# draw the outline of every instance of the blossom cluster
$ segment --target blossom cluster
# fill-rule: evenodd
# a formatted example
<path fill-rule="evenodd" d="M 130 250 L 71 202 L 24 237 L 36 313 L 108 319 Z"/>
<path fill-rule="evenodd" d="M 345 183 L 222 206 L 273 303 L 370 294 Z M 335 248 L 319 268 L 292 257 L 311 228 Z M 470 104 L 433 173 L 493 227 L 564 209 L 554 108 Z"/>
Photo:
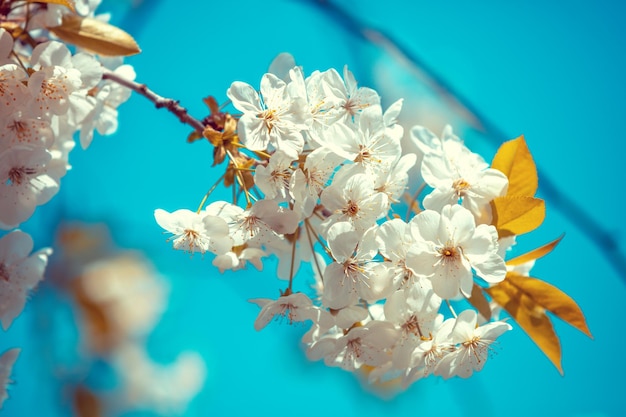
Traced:
<path fill-rule="evenodd" d="M 2 1 L 0 32 L 0 230 L 7 231 L 0 241 L 0 320 L 5 331 L 22 310 L 28 293 L 42 279 L 51 249 L 43 249 L 29 256 L 33 246 L 32 238 L 18 228 L 31 217 L 38 207 L 48 202 L 59 190 L 61 179 L 70 168 L 69 155 L 78 136 L 82 148 L 87 148 L 91 142 L 95 131 L 104 135 L 113 133 L 117 127 L 117 107 L 128 99 L 131 90 L 103 79 L 103 71 L 110 70 L 132 80 L 135 75 L 131 66 L 123 65 L 121 58 L 103 58 L 84 51 L 70 50 L 66 44 L 57 40 L 49 30 L 62 24 L 64 17 L 70 14 L 93 17 L 100 0 L 82 0 L 72 2 L 73 11 L 61 2 L 55 4 L 8 1 Z"/>
<path fill-rule="evenodd" d="M 52 40 L 42 41 L 46 28 L 60 25 L 63 13 L 70 10 L 60 5 L 35 5 L 21 8 L 16 1 L 16 6 L 6 17 L 13 22 L 27 22 L 28 28 L 12 27 L 12 33 L 0 27 L 0 102 L 2 109 L 0 116 L 0 215 L 0 230 L 11 230 L 17 228 L 32 216 L 36 208 L 48 202 L 59 190 L 61 179 L 70 167 L 69 154 L 75 145 L 75 135 L 79 136 L 81 147 L 88 148 L 96 129 L 101 135 L 113 133 L 117 127 L 117 106 L 129 98 L 130 90 L 101 78 L 105 67 L 134 79 L 133 67 L 122 65 L 121 59 L 99 59 L 90 53 L 82 52 L 72 53 L 64 43 Z M 77 2 L 77 6 L 84 15 L 92 15 L 99 1 Z M 18 41 L 13 41 L 16 33 L 21 33 Z M 2 263 L 0 268 L 8 269 L 7 263 Z M 26 32 L 31 43 L 23 39 Z M 15 281 L 7 276 L 6 283 Z"/>
<path fill-rule="evenodd" d="M 214 145 L 216 164 L 228 157 L 229 183 L 245 196 L 244 208 L 236 201 L 215 201 L 194 211 L 182 209 L 171 212 L 159 209 L 154 212 L 159 225 L 171 233 L 174 249 L 213 254 L 213 264 L 222 271 L 242 268 L 248 262 L 261 269 L 264 257 L 275 256 L 278 260 L 277 277 L 289 281 L 279 298 L 250 300 L 262 307 L 254 326 L 259 330 L 276 317 L 285 317 L 289 322 L 312 321 L 311 329 L 303 336 L 309 358 L 348 370 L 366 369 L 371 380 L 399 378 L 405 386 L 427 375 L 468 377 L 483 367 L 496 338 L 512 327 L 507 323 L 482 317 L 463 300 L 471 297 L 475 286 L 487 286 L 504 281 L 507 269 L 502 255 L 513 239 L 500 240 L 492 221 L 490 201 L 507 193 L 508 178 L 466 147 L 448 126 L 439 138 L 421 125 L 413 127 L 408 135 L 422 155 L 402 152 L 403 127 L 395 122 L 403 104 L 400 100 L 383 110 L 378 92 L 359 85 L 346 66 L 341 76 L 336 70 L 316 71 L 306 77 L 289 55 L 280 55 L 260 81 L 260 90 L 244 82 L 233 82 L 226 94 L 240 114 L 213 113 L 203 135 Z M 396 213 L 410 182 L 422 178 L 430 191 L 422 200 L 423 209 L 404 220 Z M 295 291 L 294 278 L 307 262 L 317 278 L 313 289 Z"/>

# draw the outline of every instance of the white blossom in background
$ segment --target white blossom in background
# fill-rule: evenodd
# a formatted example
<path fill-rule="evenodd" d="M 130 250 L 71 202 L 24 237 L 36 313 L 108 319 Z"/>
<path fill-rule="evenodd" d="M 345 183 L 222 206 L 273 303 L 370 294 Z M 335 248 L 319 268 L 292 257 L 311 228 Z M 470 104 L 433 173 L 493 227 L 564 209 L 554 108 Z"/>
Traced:
<path fill-rule="evenodd" d="M 171 364 L 160 364 L 153 361 L 148 355 L 145 348 L 136 344 L 129 343 L 121 346 L 115 350 L 112 360 L 114 368 L 120 376 L 120 396 L 124 399 L 123 408 L 149 409 L 161 415 L 182 415 L 192 400 L 202 389 L 205 383 L 207 370 L 205 362 L 197 352 L 191 351 L 182 351 Z"/>
<path fill-rule="evenodd" d="M 43 249 L 31 254 L 33 247 L 33 241 L 29 234 L 16 230 L 0 238 L 0 321 L 4 330 L 8 329 L 16 317 L 20 314 L 23 309 L 30 291 L 34 289 L 41 280 L 49 257 L 52 253 L 51 249 Z"/>
<path fill-rule="evenodd" d="M 17 348 L 13 348 L 4 352 L 0 357 L 0 410 L 2 409 L 4 401 L 9 398 L 8 387 L 14 382 L 10 379 L 14 364 L 18 357 L 21 349 Z"/>

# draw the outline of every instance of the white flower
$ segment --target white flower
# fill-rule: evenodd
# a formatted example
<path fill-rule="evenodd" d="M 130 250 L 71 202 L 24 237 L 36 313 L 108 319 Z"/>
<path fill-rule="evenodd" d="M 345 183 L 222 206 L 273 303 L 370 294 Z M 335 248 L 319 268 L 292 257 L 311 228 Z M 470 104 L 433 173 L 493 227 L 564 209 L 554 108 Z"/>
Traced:
<path fill-rule="evenodd" d="M 459 205 L 444 206 L 441 214 L 431 210 L 421 212 L 411 220 L 416 241 L 407 254 L 405 264 L 416 273 L 430 278 L 436 294 L 445 299 L 455 298 L 459 291 L 468 298 L 472 292 L 473 280 L 472 268 L 477 275 L 490 283 L 497 283 L 504 279 L 506 272 L 504 260 L 497 254 L 497 233 L 494 226 L 484 224 L 476 226 L 474 218 L 468 210 Z"/>
<path fill-rule="evenodd" d="M 47 203 L 58 190 L 59 186 L 59 178 L 50 172 L 47 166 L 51 159 L 51 155 L 45 148 L 38 146 L 20 146 L 12 147 L 0 153 L 0 228 L 11 229 L 28 219 L 33 213 L 36 206 Z"/>
<path fill-rule="evenodd" d="M 333 120 L 337 118 L 332 109 L 341 107 L 341 100 L 328 94 L 329 84 L 333 84 L 332 77 L 340 78 L 335 70 L 328 70 L 323 72 L 315 71 L 305 80 L 306 86 L 306 91 L 309 108 L 312 118 L 312 122 L 311 127 L 307 133 L 310 139 L 316 144 L 327 143 L 325 139 L 327 136 L 325 133 L 328 127 L 333 124 Z"/>
<path fill-rule="evenodd" d="M 334 309 L 340 309 L 355 303 L 360 297 L 369 301 L 375 301 L 382 298 L 391 288 L 391 276 L 386 266 L 378 262 L 373 262 L 373 258 L 377 252 L 377 245 L 375 237 L 375 228 L 370 229 L 361 237 L 360 233 L 356 232 L 348 222 L 339 222 L 330 227 L 328 234 L 328 246 L 334 261 L 326 266 L 324 273 L 324 289 L 322 301 L 325 306 Z"/>
<path fill-rule="evenodd" d="M 82 148 L 85 149 L 89 146 L 93 138 L 93 131 L 97 130 L 100 135 L 109 135 L 115 132 L 118 126 L 118 113 L 117 108 L 129 98 L 131 91 L 127 88 L 107 80 L 100 87 L 95 96 L 89 95 L 86 98 L 93 107 L 80 123 L 80 143 Z M 120 65 L 114 71 L 115 74 L 119 75 L 128 80 L 134 80 L 136 75 L 132 66 L 128 65 Z"/>
<path fill-rule="evenodd" d="M 10 378 L 14 364 L 21 350 L 22 349 L 17 348 L 13 348 L 4 352 L 0 357 L 0 409 L 2 409 L 3 404 L 5 400 L 9 398 L 7 390 L 8 387 L 12 382 Z"/>
<path fill-rule="evenodd" d="M 270 144 L 277 150 L 281 150 L 296 159 L 303 148 L 304 140 L 301 131 L 308 128 L 310 120 L 305 97 L 292 96 L 287 84 L 273 74 L 268 73 L 264 75 L 261 81 L 261 96 L 248 84 L 241 82 L 234 82 L 226 93 L 237 109 L 243 112 L 238 124 L 238 132 L 242 142 L 251 150 L 266 150 Z M 292 70 L 291 75 L 292 79 L 296 78 L 295 83 L 302 77 L 301 72 Z"/>
<path fill-rule="evenodd" d="M 363 110 L 359 119 L 356 134 L 333 138 L 337 142 L 337 146 L 341 148 L 340 155 L 344 156 L 355 163 L 352 167 L 356 167 L 371 174 L 376 175 L 381 171 L 389 171 L 394 163 L 400 158 L 401 152 L 400 138 L 388 136 L 388 131 L 384 123 L 382 108 L 378 105 L 372 105 Z"/>
<path fill-rule="evenodd" d="M 237 253 L 230 251 L 224 254 L 219 255 L 214 258 L 212 264 L 219 269 L 222 273 L 226 270 L 235 270 L 244 268 L 246 266 L 246 262 L 250 262 L 257 270 L 261 271 L 263 268 L 263 264 L 260 258 L 268 256 L 266 252 L 258 248 L 251 247 L 247 247 Z"/>
<path fill-rule="evenodd" d="M 379 173 L 375 185 L 376 191 L 386 194 L 388 198 L 389 208 L 392 203 L 399 203 L 407 187 L 409 179 L 409 172 L 415 165 L 417 158 L 415 154 L 404 154 L 391 169 Z"/>
<path fill-rule="evenodd" d="M 219 217 L 211 215 L 206 212 L 197 213 L 186 209 L 180 209 L 170 213 L 161 209 L 157 209 L 154 213 L 157 223 L 163 228 L 175 235 L 167 240 L 173 240 L 173 248 L 186 251 L 192 254 L 197 251 L 203 254 L 208 251 L 218 254 L 224 254 L 232 248 L 232 241 L 228 235 L 229 231 L 227 223 Z"/>
<path fill-rule="evenodd" d="M 415 285 L 407 289 L 403 289 L 395 292 L 388 297 L 384 305 L 385 319 L 397 326 L 401 332 L 400 338 L 393 351 L 393 366 L 401 370 L 410 366 L 412 353 L 419 341 L 430 336 L 434 330 L 436 318 L 442 301 L 425 282 L 421 285 Z"/>
<path fill-rule="evenodd" d="M 440 361 L 435 370 L 435 374 L 440 375 L 446 379 L 456 375 L 463 378 L 467 378 L 472 375 L 473 371 L 480 371 L 483 367 L 491 349 L 490 345 L 494 343 L 495 339 L 506 331 L 511 330 L 511 326 L 507 323 L 501 321 L 488 323 L 476 328 L 477 318 L 477 313 L 473 310 L 465 310 L 459 314 L 451 333 L 452 342 L 458 345 L 454 352 L 448 354 Z"/>
<path fill-rule="evenodd" d="M 280 297 L 276 300 L 262 298 L 249 300 L 251 302 L 258 305 L 261 309 L 254 325 L 255 329 L 258 331 L 262 329 L 276 316 L 286 317 L 291 325 L 294 321 L 299 322 L 309 320 L 315 320 L 318 315 L 316 311 L 318 307 L 313 306 L 312 302 L 309 297 L 302 293 L 292 293 Z"/>
<path fill-rule="evenodd" d="M 388 351 L 396 341 L 399 334 L 392 324 L 384 321 L 372 321 L 362 326 L 355 326 L 344 335 L 337 337 L 332 336 L 323 338 L 309 348 L 306 355 L 312 360 L 318 360 L 323 358 L 327 366 L 338 366 L 343 369 L 352 371 L 364 365 L 373 366 L 379 366 L 388 361 L 389 357 Z"/>
<path fill-rule="evenodd" d="M 14 112 L 8 112 L 0 118 L 0 152 L 12 146 L 22 145 L 29 146 L 40 146 L 49 149 L 56 140 L 49 121 L 35 116 L 30 112 L 28 108 L 24 107 L 16 109 Z"/>
<path fill-rule="evenodd" d="M 392 219 L 381 224 L 377 231 L 376 237 L 379 247 L 380 254 L 385 258 L 389 266 L 395 288 L 408 288 L 414 285 L 420 277 L 415 275 L 411 269 L 407 268 L 406 263 L 406 256 L 409 249 L 415 242 L 415 238 L 411 232 L 411 226 L 400 219 Z"/>
<path fill-rule="evenodd" d="M 405 387 L 418 380 L 434 373 L 440 361 L 447 354 L 455 350 L 450 334 L 456 321 L 452 318 L 443 321 L 443 316 L 439 314 L 434 328 L 429 336 L 421 339 L 411 354 L 411 362 L 410 366 L 406 371 L 403 381 Z"/>
<path fill-rule="evenodd" d="M 271 157 L 267 166 L 260 165 L 256 167 L 254 177 L 255 183 L 265 195 L 265 199 L 274 199 L 285 200 L 289 193 L 289 187 L 292 171 L 290 168 L 293 158 L 280 151 L 276 151 Z"/>
<path fill-rule="evenodd" d="M 327 148 L 318 148 L 308 154 L 303 167 L 296 169 L 291 177 L 289 187 L 290 195 L 294 201 L 294 210 L 302 214 L 302 217 L 306 218 L 310 217 L 314 209 L 318 203 L 321 192 L 326 187 L 329 180 L 336 167 L 344 160 Z"/>
<path fill-rule="evenodd" d="M 504 174 L 497 170 L 489 168 L 488 164 L 478 155 L 469 151 L 458 137 L 454 136 L 450 127 L 446 126 L 441 139 L 436 138 L 433 134 L 422 128 L 416 127 L 411 132 L 414 140 L 425 154 L 422 162 L 421 173 L 426 183 L 433 188 L 432 192 L 424 198 L 423 204 L 425 208 L 439 211 L 447 204 L 456 204 L 460 201 L 463 206 L 471 211 L 474 216 L 482 222 L 488 222 L 491 217 L 489 203 L 494 198 L 505 194 L 508 184 L 508 179 Z"/>
<path fill-rule="evenodd" d="M 380 104 L 380 98 L 378 94 L 375 90 L 365 87 L 358 87 L 357 82 L 352 72 L 348 70 L 348 66 L 344 66 L 344 80 L 342 80 L 338 73 L 333 69 L 329 70 L 326 89 L 327 93 L 336 104 L 332 111 L 334 121 L 351 122 L 365 109 L 371 106 Z"/>
<path fill-rule="evenodd" d="M 207 212 L 224 219 L 229 227 L 229 232 L 234 242 L 234 246 L 249 244 L 257 247 L 273 243 L 282 239 L 281 235 L 294 233 L 298 226 L 299 216 L 291 210 L 285 209 L 272 200 L 259 200 L 247 211 L 239 207 L 223 201 L 214 202 L 206 208 Z"/>
<path fill-rule="evenodd" d="M 321 203 L 333 214 L 324 221 L 322 227 L 326 228 L 335 223 L 341 221 L 347 221 L 351 223 L 356 230 L 362 232 L 371 227 L 375 222 L 383 213 L 386 203 L 386 199 L 385 195 L 374 190 L 374 183 L 370 175 L 364 174 L 356 174 L 344 180 L 338 179 L 334 179 L 332 184 L 325 189 L 321 194 Z"/>
<path fill-rule="evenodd" d="M 30 93 L 27 88 L 22 82 L 28 77 L 22 68 L 15 64 L 9 63 L 0 66 L 0 105 L 2 105 L 3 113 L 13 111 L 18 107 L 27 102 L 30 98 Z"/>
<path fill-rule="evenodd" d="M 22 231 L 16 230 L 6 235 L 0 239 L 0 321 L 4 330 L 7 330 L 13 321 L 23 310 L 29 291 L 36 287 L 43 277 L 44 270 L 47 264 L 48 256 L 53 252 L 49 249 L 43 249 L 30 255 L 33 247 L 32 237 Z"/>

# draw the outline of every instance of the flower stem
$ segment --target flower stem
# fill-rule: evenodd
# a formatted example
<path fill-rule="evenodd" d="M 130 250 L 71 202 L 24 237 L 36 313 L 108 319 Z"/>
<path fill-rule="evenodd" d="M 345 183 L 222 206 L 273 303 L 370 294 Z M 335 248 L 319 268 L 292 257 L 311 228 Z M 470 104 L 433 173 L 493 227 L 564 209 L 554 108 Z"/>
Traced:
<path fill-rule="evenodd" d="M 226 174 L 223 174 L 213 185 L 208 191 L 205 195 L 200 204 L 196 212 L 199 214 L 203 208 L 207 200 L 210 195 L 224 178 Z"/>

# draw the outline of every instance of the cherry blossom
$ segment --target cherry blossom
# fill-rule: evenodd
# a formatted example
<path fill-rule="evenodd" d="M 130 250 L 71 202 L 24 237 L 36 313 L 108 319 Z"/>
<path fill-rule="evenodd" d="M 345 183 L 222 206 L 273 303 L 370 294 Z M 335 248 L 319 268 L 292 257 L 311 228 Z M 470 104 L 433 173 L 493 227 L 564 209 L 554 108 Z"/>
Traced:
<path fill-rule="evenodd" d="M 504 195 L 509 181 L 504 174 L 494 169 L 489 168 L 487 163 L 478 155 L 469 151 L 457 136 L 453 135 L 451 127 L 447 126 L 444 130 L 442 139 L 438 139 L 435 135 L 423 128 L 414 128 L 411 132 L 414 141 L 425 154 L 422 162 L 421 171 L 424 180 L 433 190 L 429 195 L 425 197 L 423 203 L 425 208 L 439 211 L 447 204 L 455 204 L 459 202 L 473 213 L 476 218 L 488 222 L 491 216 L 488 204 L 493 198 Z"/>
<path fill-rule="evenodd" d="M 206 212 L 196 213 L 186 209 L 180 209 L 170 213 L 158 208 L 154 213 L 155 218 L 158 224 L 163 228 L 175 235 L 167 240 L 173 240 L 173 248 L 183 250 L 192 254 L 198 251 L 203 254 L 208 251 L 218 254 L 224 254 L 232 248 L 232 241 L 228 234 L 228 226 L 226 222 L 219 217 L 211 215 Z"/>
<path fill-rule="evenodd" d="M 33 241 L 29 234 L 16 230 L 0 238 L 0 322 L 6 331 L 23 309 L 29 292 L 42 280 L 48 258 L 52 252 L 51 249 L 43 249 L 31 254 L 33 247 Z"/>
<path fill-rule="evenodd" d="M 290 324 L 297 322 L 308 320 L 314 320 L 318 314 L 315 311 L 318 307 L 313 306 L 312 302 L 304 293 L 292 293 L 280 297 L 276 300 L 262 298 L 249 300 L 262 308 L 255 322 L 254 326 L 257 331 L 263 329 L 271 320 L 277 316 L 286 318 Z"/>
<path fill-rule="evenodd" d="M 26 146 L 20 145 L 11 147 L 0 153 L 0 228 L 11 229 L 30 218 L 37 206 L 47 203 L 59 189 L 59 178 L 48 170 L 48 165 L 51 159 L 51 154 L 42 146 Z"/>
<path fill-rule="evenodd" d="M 234 82 L 228 90 L 227 95 L 232 101 L 234 106 L 243 113 L 238 125 L 242 142 L 251 150 L 266 150 L 269 145 L 296 158 L 304 145 L 304 140 L 301 131 L 307 129 L 310 122 L 310 115 L 307 110 L 306 100 L 304 97 L 292 96 L 286 83 L 271 73 L 267 73 L 262 77 L 260 95 L 248 84 L 241 82 Z M 297 71 L 290 72 L 292 79 L 302 77 L 301 73 Z"/>
<path fill-rule="evenodd" d="M 333 107 L 332 113 L 335 120 L 346 122 L 354 121 L 361 113 L 365 109 L 373 105 L 378 105 L 380 102 L 380 98 L 377 92 L 371 88 L 363 87 L 359 87 L 353 73 L 345 66 L 343 72 L 343 81 L 335 69 L 330 69 L 326 87 L 327 93 L 338 104 Z"/>
<path fill-rule="evenodd" d="M 357 231 L 363 231 L 374 225 L 375 221 L 382 215 L 386 202 L 386 196 L 374 190 L 374 183 L 370 175 L 364 174 L 357 174 L 350 176 L 345 180 L 339 179 L 334 179 L 330 186 L 324 189 L 321 195 L 321 201 L 326 208 L 333 213 L 323 222 L 323 227 L 327 227 L 337 222 L 346 221 L 350 223 Z"/>
<path fill-rule="evenodd" d="M 435 373 L 444 377 L 448 378 L 455 375 L 464 378 L 468 378 L 475 371 L 480 371 L 483 367 L 488 357 L 491 346 L 500 335 L 513 328 L 508 323 L 499 321 L 487 323 L 479 327 L 476 326 L 477 320 L 477 313 L 473 310 L 464 310 L 457 318 L 451 333 L 452 342 L 458 345 L 455 351 L 442 358 L 435 369 Z"/>
<path fill-rule="evenodd" d="M 328 245 L 334 261 L 326 266 L 324 273 L 324 289 L 322 301 L 325 306 L 334 309 L 340 309 L 355 303 L 360 297 L 367 300 L 373 301 L 383 298 L 387 291 L 391 289 L 391 276 L 386 266 L 382 263 L 373 261 L 373 257 L 377 253 L 375 236 L 376 232 L 375 228 L 370 229 L 362 236 L 347 222 L 339 222 L 330 227 L 328 234 Z"/>
<path fill-rule="evenodd" d="M 347 370 L 355 370 L 364 365 L 377 366 L 387 362 L 389 349 L 393 346 L 399 334 L 392 324 L 384 321 L 372 321 L 362 326 L 356 326 L 352 328 L 344 335 L 337 337 L 331 336 L 323 338 L 309 348 L 306 355 L 312 360 L 324 359 L 325 364 L 329 366 L 337 366 Z"/>
<path fill-rule="evenodd" d="M 276 151 L 270 158 L 268 166 L 259 165 L 255 171 L 255 184 L 264 192 L 266 199 L 272 199 L 276 198 L 284 200 L 289 193 L 289 188 L 292 172 L 290 168 L 293 158 L 280 151 Z"/>
<path fill-rule="evenodd" d="M 406 257 L 406 265 L 416 273 L 429 278 L 436 294 L 445 299 L 455 298 L 461 292 L 466 298 L 470 296 L 473 284 L 473 269 L 479 277 L 490 283 L 497 283 L 504 279 L 506 272 L 504 260 L 497 254 L 497 233 L 495 227 L 488 225 L 476 225 L 471 212 L 459 205 L 449 205 L 444 207 L 441 213 L 431 210 L 424 211 L 414 217 L 411 221 L 416 242 L 410 249 Z"/>

